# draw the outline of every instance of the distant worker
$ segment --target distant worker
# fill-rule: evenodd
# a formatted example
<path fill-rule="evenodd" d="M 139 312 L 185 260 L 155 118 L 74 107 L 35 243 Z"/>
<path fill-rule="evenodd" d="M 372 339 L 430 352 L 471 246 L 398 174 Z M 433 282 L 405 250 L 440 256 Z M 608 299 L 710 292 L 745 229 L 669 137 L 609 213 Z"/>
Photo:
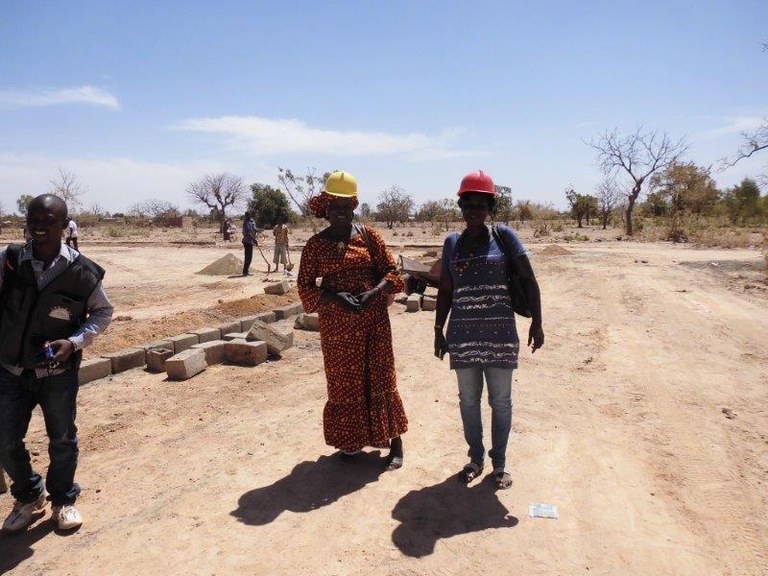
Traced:
<path fill-rule="evenodd" d="M 3 531 L 16 532 L 23 530 L 44 513 L 48 500 L 52 502 L 53 519 L 60 531 L 78 528 L 84 521 L 74 505 L 81 489 L 74 480 L 79 455 L 76 421 L 79 368 L 82 352 L 110 323 L 113 307 L 103 289 L 104 270 L 62 242 L 62 233 L 67 224 L 67 205 L 61 198 L 46 193 L 30 201 L 26 222 L 33 239 L 25 245 L 12 244 L 0 249 L 0 465 L 12 480 L 11 493 L 15 499 L 15 506 L 2 525 Z M 38 404 L 41 409 L 48 438 L 49 466 L 45 480 L 31 466 L 30 455 L 24 443 L 33 410 Z"/>
<path fill-rule="evenodd" d="M 252 260 L 253 254 L 253 247 L 258 245 L 258 242 L 256 238 L 256 228 L 250 212 L 247 210 L 244 214 L 244 221 L 242 227 L 242 242 L 244 249 L 244 255 L 243 276 L 247 276 L 250 275 L 249 270 Z"/>
<path fill-rule="evenodd" d="M 283 220 L 274 227 L 273 232 L 275 243 L 273 259 L 273 263 L 275 264 L 275 271 L 279 270 L 279 266 L 282 262 L 286 275 L 289 274 L 289 270 L 288 266 L 289 260 L 288 256 L 289 242 L 289 229 L 287 223 Z"/>
<path fill-rule="evenodd" d="M 77 225 L 73 218 L 69 218 L 69 221 L 67 225 L 67 229 L 66 242 L 67 246 L 75 247 L 73 248 L 79 251 L 78 244 L 78 234 Z"/>

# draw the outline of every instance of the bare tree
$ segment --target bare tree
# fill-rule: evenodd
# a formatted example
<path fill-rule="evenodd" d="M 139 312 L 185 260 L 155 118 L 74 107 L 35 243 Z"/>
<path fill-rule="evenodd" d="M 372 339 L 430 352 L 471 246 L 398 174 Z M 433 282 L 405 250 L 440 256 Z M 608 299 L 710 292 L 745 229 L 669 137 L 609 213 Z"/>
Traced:
<path fill-rule="evenodd" d="M 595 195 L 597 199 L 598 209 L 598 215 L 601 221 L 603 230 L 606 230 L 608 220 L 611 214 L 619 204 L 625 194 L 619 187 L 614 178 L 610 176 L 606 176 L 595 188 Z"/>
<path fill-rule="evenodd" d="M 75 174 L 60 167 L 58 170 L 58 176 L 49 182 L 52 186 L 51 193 L 63 199 L 67 203 L 69 210 L 74 211 L 82 205 L 80 198 L 86 191 Z"/>
<path fill-rule="evenodd" d="M 309 199 L 313 196 L 319 194 L 322 190 L 329 173 L 326 172 L 322 177 L 316 175 L 316 168 L 310 167 L 304 175 L 299 175 L 294 173 L 289 169 L 278 167 L 278 179 L 281 185 L 287 194 L 297 207 L 302 216 L 309 222 L 315 234 L 318 229 L 318 222 L 309 209 Z"/>
<path fill-rule="evenodd" d="M 604 174 L 611 176 L 622 175 L 629 178 L 631 187 L 628 192 L 625 213 L 626 235 L 633 235 L 632 211 L 647 179 L 658 170 L 662 170 L 679 159 L 689 148 L 684 137 L 674 141 L 667 134 L 654 131 L 646 132 L 640 126 L 632 134 L 620 135 L 616 129 L 605 133 L 586 143 L 597 151 L 597 162 Z"/>
<path fill-rule="evenodd" d="M 230 207 L 236 209 L 244 204 L 247 200 L 246 189 L 241 178 L 227 173 L 221 173 L 213 175 L 206 175 L 200 180 L 189 185 L 187 192 L 188 196 L 192 198 L 194 202 L 207 206 L 215 215 L 220 223 L 226 221 L 226 210 Z"/>
<path fill-rule="evenodd" d="M 758 152 L 768 149 L 768 118 L 765 118 L 763 124 L 759 126 L 751 132 L 742 132 L 743 141 L 737 152 L 733 157 L 721 159 L 719 170 L 721 172 L 736 165 L 740 161 L 750 157 Z M 760 180 L 762 185 L 768 185 L 768 174 L 763 174 Z"/>
<path fill-rule="evenodd" d="M 379 195 L 379 202 L 377 206 L 377 215 L 378 219 L 385 221 L 389 229 L 393 228 L 394 222 L 403 222 L 407 221 L 414 207 L 414 202 L 411 196 L 407 194 L 400 188 L 396 186 L 392 186 Z"/>

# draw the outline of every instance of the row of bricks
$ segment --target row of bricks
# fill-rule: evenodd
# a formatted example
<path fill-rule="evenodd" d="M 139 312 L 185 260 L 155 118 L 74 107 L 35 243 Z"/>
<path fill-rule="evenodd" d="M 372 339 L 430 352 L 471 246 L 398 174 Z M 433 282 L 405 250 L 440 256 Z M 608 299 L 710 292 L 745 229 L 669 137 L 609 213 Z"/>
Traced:
<path fill-rule="evenodd" d="M 191 348 L 211 342 L 226 340 L 243 339 L 257 320 L 270 323 L 303 313 L 303 305 L 298 302 L 271 311 L 245 317 L 213 327 L 200 329 L 165 339 L 151 342 L 135 347 L 120 351 L 102 354 L 101 357 L 85 360 L 80 364 L 79 379 L 81 385 L 92 381 L 101 378 L 130 369 L 147 365 L 147 355 L 151 350 L 161 348 L 171 351 L 174 355 Z"/>

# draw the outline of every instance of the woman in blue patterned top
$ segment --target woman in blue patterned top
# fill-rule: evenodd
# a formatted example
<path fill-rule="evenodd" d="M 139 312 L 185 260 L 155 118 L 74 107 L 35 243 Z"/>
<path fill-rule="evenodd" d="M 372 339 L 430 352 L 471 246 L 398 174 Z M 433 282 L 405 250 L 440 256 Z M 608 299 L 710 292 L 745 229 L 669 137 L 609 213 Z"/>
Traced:
<path fill-rule="evenodd" d="M 489 455 L 492 460 L 494 479 L 499 489 L 510 488 L 513 479 L 506 469 L 506 450 L 511 427 L 512 406 L 511 397 L 512 372 L 517 366 L 519 340 L 507 282 L 507 254 L 518 277 L 529 305 L 532 320 L 528 336 L 528 344 L 534 352 L 544 344 L 539 287 L 524 248 L 514 231 L 506 226 L 497 226 L 497 237 L 484 222 L 495 207 L 496 193 L 492 179 L 480 170 L 464 176 L 459 191 L 459 205 L 467 227 L 461 235 L 455 233 L 447 237 L 443 246 L 442 269 L 437 301 L 434 348 L 436 357 L 442 359 L 447 351 L 450 357 L 450 366 L 457 374 L 461 415 L 470 461 L 459 474 L 460 480 L 468 484 L 482 473 L 485 456 L 480 405 L 484 378 L 488 388 L 488 399 L 492 412 L 491 433 L 492 446 Z M 445 337 L 442 330 L 450 311 L 450 319 Z"/>

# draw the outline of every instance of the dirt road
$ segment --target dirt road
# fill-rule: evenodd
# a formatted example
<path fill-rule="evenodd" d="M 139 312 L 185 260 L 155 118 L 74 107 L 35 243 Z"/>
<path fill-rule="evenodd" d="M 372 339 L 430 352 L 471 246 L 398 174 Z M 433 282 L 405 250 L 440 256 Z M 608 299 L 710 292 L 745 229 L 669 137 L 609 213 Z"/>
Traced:
<path fill-rule="evenodd" d="M 547 342 L 534 356 L 525 351 L 514 379 L 514 430 L 508 455 L 515 486 L 497 493 L 489 476 L 467 488 L 454 479 L 466 459 L 453 373 L 432 355 L 432 312 L 407 313 L 399 302 L 391 307 L 399 385 L 411 423 L 405 438 L 406 464 L 400 471 L 384 472 L 380 456 L 373 451 L 352 464 L 342 463 L 323 442 L 321 420 L 325 386 L 317 333 L 296 332 L 296 345 L 281 358 L 253 368 L 217 365 L 186 382 L 170 382 L 137 369 L 82 387 L 80 398 L 81 461 L 77 476 L 84 489 L 79 504 L 87 523 L 76 533 L 62 537 L 43 519 L 22 535 L 0 537 L 0 574 L 317 574 L 322 575 L 415 574 L 688 574 L 759 575 L 768 573 L 768 299 L 759 281 L 760 254 L 753 250 L 695 250 L 665 245 L 606 242 L 568 246 L 569 254 L 551 256 L 541 244 L 532 247 L 532 259 L 542 286 Z M 95 248 L 87 253 L 108 268 L 107 287 L 124 319 L 113 323 L 112 345 L 164 329 L 188 329 L 184 322 L 206 322 L 214 305 L 259 294 L 262 278 L 205 278 L 193 274 L 224 252 L 195 248 Z M 44 469 L 47 457 L 38 415 L 28 437 L 38 466 Z M 557 505 L 559 520 L 528 518 L 532 501 Z M 0 514 L 6 515 L 12 499 L 0 496 Z"/>

